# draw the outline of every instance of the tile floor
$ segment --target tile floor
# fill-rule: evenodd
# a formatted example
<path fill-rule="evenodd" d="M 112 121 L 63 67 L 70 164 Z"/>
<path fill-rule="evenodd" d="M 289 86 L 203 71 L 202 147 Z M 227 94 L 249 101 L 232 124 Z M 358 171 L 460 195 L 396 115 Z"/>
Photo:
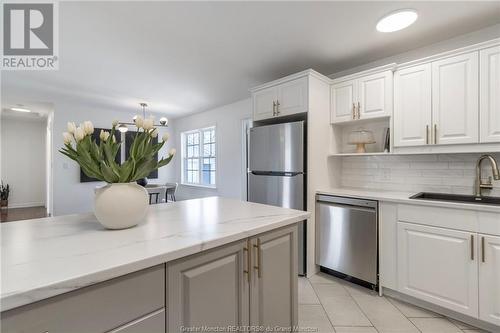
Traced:
<path fill-rule="evenodd" d="M 378 294 L 367 289 L 324 274 L 320 273 L 309 278 L 299 278 L 299 326 L 304 331 L 314 332 L 361 333 L 476 333 L 484 331 L 424 309 L 387 297 L 379 297 Z"/>

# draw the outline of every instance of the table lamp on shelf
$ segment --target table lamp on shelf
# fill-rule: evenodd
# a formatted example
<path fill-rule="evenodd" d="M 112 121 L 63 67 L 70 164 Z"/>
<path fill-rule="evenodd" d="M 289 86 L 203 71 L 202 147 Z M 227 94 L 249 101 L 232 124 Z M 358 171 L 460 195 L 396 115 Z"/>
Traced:
<path fill-rule="evenodd" d="M 365 145 L 368 144 L 372 144 L 376 143 L 374 139 L 373 132 L 368 130 L 360 129 L 353 131 L 349 134 L 349 138 L 348 143 L 351 144 L 356 145 L 356 153 L 366 153 L 366 150 Z"/>

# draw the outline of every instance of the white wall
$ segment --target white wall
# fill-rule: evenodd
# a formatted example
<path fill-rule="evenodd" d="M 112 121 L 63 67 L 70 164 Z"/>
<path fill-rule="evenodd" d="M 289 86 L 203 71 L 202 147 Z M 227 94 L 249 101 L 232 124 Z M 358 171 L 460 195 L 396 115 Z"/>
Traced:
<path fill-rule="evenodd" d="M 45 119 L 33 119 L 2 117 L 1 130 L 1 137 L 2 151 L 1 160 L 2 180 L 10 185 L 11 191 L 9 199 L 9 207 L 13 208 L 18 207 L 46 206 L 46 148 L 45 144 L 46 136 L 46 128 L 47 124 Z"/>
<path fill-rule="evenodd" d="M 59 215 L 93 211 L 93 206 L 94 190 L 96 186 L 103 186 L 104 182 L 98 182 L 80 183 L 80 171 L 79 167 L 76 163 L 57 151 L 62 147 L 62 138 L 61 133 L 66 131 L 66 125 L 68 121 L 73 121 L 78 124 L 86 120 L 90 120 L 94 123 L 94 127 L 106 128 L 110 128 L 113 120 L 123 120 L 132 119 L 134 113 L 126 112 L 118 110 L 101 109 L 94 107 L 91 108 L 62 100 L 54 102 L 54 141 L 53 145 L 54 151 L 54 215 Z M 174 163 L 171 163 L 159 170 L 158 179 L 149 181 L 151 183 L 163 183 L 175 180 Z M 168 155 L 168 150 L 174 146 L 174 137 L 173 135 L 168 144 L 163 147 L 159 154 L 160 157 Z M 173 132 L 172 127 L 174 122 L 170 122 L 168 130 L 160 129 L 160 137 L 165 131 Z"/>
<path fill-rule="evenodd" d="M 86 120 L 91 120 L 95 127 L 110 128 L 113 120 L 130 120 L 137 112 L 124 111 L 118 108 L 114 109 L 104 108 L 93 103 L 93 99 L 87 96 L 80 96 L 77 91 L 73 96 L 62 95 L 55 91 L 49 95 L 45 93 L 41 93 L 35 89 L 19 89 L 2 85 L 2 98 L 7 97 L 12 100 L 52 103 L 54 109 L 53 120 L 53 142 L 52 146 L 53 162 L 53 215 L 60 215 L 87 212 L 91 212 L 93 208 L 94 188 L 105 184 L 102 182 L 80 183 L 80 174 L 79 167 L 75 162 L 58 152 L 62 145 L 62 132 L 66 131 L 66 125 L 68 121 L 73 121 L 78 124 Z M 159 178 L 149 183 L 163 183 L 175 181 L 176 177 L 175 162 L 171 163 L 159 170 Z M 160 152 L 160 156 L 165 156 L 171 148 L 175 146 L 175 136 L 173 127 L 176 121 L 170 121 L 168 129 L 160 129 L 160 136 L 166 131 L 170 133 L 171 137 L 168 143 Z M 2 160 L 4 153 L 2 148 Z M 156 114 L 157 119 L 161 116 Z"/>
<path fill-rule="evenodd" d="M 243 191 L 243 177 L 247 177 L 243 171 L 242 146 L 242 122 L 246 119 L 251 118 L 251 99 L 246 99 L 240 101 L 207 111 L 181 118 L 175 119 L 175 134 L 178 154 L 178 158 L 175 159 L 175 166 L 177 173 L 177 181 L 180 185 L 176 197 L 180 200 L 210 196 L 214 195 L 241 199 Z M 216 187 L 215 189 L 181 185 L 181 133 L 185 131 L 211 126 L 216 125 L 216 137 L 217 145 L 216 150 L 217 158 Z"/>

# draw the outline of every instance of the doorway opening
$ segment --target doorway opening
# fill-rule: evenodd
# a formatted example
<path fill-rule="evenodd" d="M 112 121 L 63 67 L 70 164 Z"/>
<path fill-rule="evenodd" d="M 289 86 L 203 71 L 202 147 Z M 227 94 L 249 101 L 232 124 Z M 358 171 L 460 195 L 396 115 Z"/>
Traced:
<path fill-rule="evenodd" d="M 53 211 L 52 192 L 53 181 L 52 172 L 52 162 L 53 154 L 52 150 L 53 134 L 53 106 L 49 103 L 38 103 L 18 102 L 14 103 L 3 104 L 0 116 L 0 176 L 5 190 L 8 184 L 9 191 L 1 209 L 0 222 L 7 222 L 39 218 L 51 216 Z"/>

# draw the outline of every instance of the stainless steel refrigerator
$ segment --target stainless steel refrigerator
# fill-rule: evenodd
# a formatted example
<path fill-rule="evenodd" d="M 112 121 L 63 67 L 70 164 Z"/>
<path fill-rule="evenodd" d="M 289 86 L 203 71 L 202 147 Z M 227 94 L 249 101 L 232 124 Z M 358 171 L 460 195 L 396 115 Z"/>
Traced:
<path fill-rule="evenodd" d="M 305 165 L 305 121 L 292 122 L 254 127 L 250 129 L 249 138 L 249 160 L 248 183 L 248 201 L 301 210 L 305 210 L 305 180 L 306 174 Z M 298 247 L 299 275 L 306 275 L 306 236 L 305 221 L 299 224 L 299 242 Z"/>

